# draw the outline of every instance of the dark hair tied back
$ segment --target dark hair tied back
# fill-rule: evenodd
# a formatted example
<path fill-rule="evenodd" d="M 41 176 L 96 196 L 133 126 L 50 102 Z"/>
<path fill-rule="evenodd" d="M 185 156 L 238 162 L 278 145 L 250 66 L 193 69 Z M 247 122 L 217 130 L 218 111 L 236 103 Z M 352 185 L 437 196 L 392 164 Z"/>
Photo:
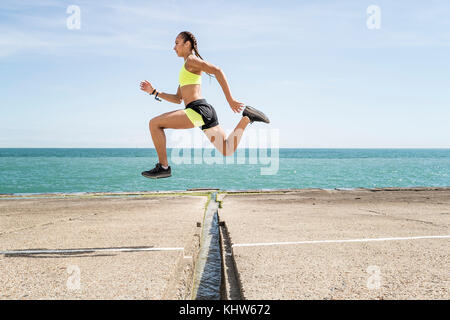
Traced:
<path fill-rule="evenodd" d="M 182 38 L 183 38 L 184 42 L 188 41 L 191 43 L 191 47 L 194 51 L 195 55 L 201 59 L 204 60 L 198 52 L 197 41 L 195 37 L 191 32 L 187 31 L 184 31 L 179 34 Z M 212 75 L 208 73 L 207 73 L 211 78 Z"/>

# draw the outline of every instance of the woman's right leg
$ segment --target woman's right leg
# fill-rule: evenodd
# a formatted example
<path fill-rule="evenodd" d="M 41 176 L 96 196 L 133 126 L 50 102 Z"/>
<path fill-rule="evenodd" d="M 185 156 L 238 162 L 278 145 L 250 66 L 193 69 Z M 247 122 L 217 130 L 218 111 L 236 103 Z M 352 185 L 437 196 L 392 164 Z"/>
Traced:
<path fill-rule="evenodd" d="M 233 155 L 240 141 L 244 131 L 247 126 L 250 122 L 250 120 L 248 117 L 244 116 L 237 125 L 233 132 L 227 138 L 225 133 L 223 129 L 218 125 L 214 127 L 204 130 L 205 134 L 215 147 L 217 149 L 225 156 L 229 156 Z"/>
<path fill-rule="evenodd" d="M 159 162 L 164 166 L 168 166 L 166 147 L 166 137 L 163 129 L 186 129 L 193 128 L 194 126 L 187 116 L 183 109 L 165 113 L 154 118 L 150 120 L 149 127 L 152 139 L 156 150 L 158 155 Z"/>

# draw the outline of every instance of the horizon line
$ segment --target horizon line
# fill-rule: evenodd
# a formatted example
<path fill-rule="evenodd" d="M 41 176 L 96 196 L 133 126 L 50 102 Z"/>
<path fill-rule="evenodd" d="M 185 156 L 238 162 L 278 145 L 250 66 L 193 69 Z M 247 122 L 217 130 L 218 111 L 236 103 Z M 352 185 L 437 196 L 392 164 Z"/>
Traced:
<path fill-rule="evenodd" d="M 277 149 L 429 149 L 450 150 L 450 147 L 280 147 Z M 150 149 L 157 150 L 153 147 L 0 147 L 0 151 L 2 149 Z M 216 149 L 213 147 L 198 148 L 194 147 L 168 147 L 165 149 Z M 259 149 L 261 147 L 247 147 L 243 148 L 238 148 L 237 150 L 255 149 Z M 275 149 L 270 147 L 265 147 L 265 149 Z"/>

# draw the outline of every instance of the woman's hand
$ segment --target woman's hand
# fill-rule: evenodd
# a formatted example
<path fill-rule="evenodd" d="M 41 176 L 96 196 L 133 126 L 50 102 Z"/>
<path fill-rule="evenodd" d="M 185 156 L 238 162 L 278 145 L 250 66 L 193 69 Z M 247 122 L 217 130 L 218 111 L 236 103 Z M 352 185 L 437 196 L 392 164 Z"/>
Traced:
<path fill-rule="evenodd" d="M 154 89 L 150 82 L 149 82 L 146 80 L 145 80 L 140 83 L 140 89 L 150 94 L 152 93 Z"/>
<path fill-rule="evenodd" d="M 244 103 L 240 102 L 236 100 L 232 99 L 229 103 L 232 110 L 236 113 L 240 113 L 244 107 Z"/>

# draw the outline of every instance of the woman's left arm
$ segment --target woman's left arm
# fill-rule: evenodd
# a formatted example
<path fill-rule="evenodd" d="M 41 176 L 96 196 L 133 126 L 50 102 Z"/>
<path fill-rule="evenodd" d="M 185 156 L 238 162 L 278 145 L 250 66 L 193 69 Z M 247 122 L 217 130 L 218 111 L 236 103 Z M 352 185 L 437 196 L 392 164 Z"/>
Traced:
<path fill-rule="evenodd" d="M 214 74 L 217 80 L 221 86 L 225 96 L 233 111 L 237 113 L 241 112 L 244 104 L 238 101 L 233 99 L 226 77 L 223 71 L 219 67 L 215 66 L 208 62 L 197 58 L 188 58 L 187 62 L 191 67 L 195 69 L 199 69 L 204 72 Z"/>

